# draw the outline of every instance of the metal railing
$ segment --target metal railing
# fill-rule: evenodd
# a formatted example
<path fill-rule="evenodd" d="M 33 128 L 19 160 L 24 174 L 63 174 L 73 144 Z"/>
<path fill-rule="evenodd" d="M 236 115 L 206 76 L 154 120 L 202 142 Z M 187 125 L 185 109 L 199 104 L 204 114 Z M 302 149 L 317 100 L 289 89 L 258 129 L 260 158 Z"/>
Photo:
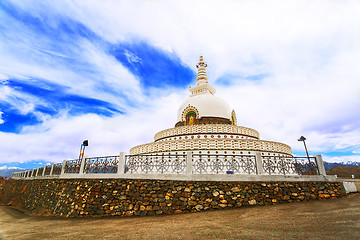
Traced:
<path fill-rule="evenodd" d="M 174 154 L 172 155 L 163 154 L 159 155 L 125 155 L 125 172 L 132 173 L 175 173 L 179 174 L 180 173 L 184 173 L 186 165 L 186 155 L 182 154 Z"/>
<path fill-rule="evenodd" d="M 12 175 L 13 178 L 24 179 L 60 177 L 75 178 L 78 176 L 87 176 L 91 177 L 95 174 L 104 174 L 109 177 L 112 176 L 117 177 L 121 174 L 205 174 L 238 174 L 255 175 L 259 174 L 264 175 L 320 175 L 317 157 L 265 156 L 258 153 L 255 155 L 247 155 L 204 154 L 193 154 L 189 152 L 186 154 L 172 154 L 168 153 L 141 155 L 127 155 L 83 158 L 81 161 L 77 160 L 66 160 L 62 163 L 55 163 L 52 165 L 16 173 Z M 322 170 L 324 173 L 323 165 L 321 159 Z"/>
<path fill-rule="evenodd" d="M 77 160 L 68 160 L 66 161 L 64 173 L 69 174 L 78 174 L 80 173 L 80 169 L 81 161 L 76 159 Z"/>
<path fill-rule="evenodd" d="M 85 158 L 84 171 L 84 173 L 88 174 L 89 173 L 117 173 L 118 171 L 119 156 L 107 156 L 103 157 L 99 157 Z"/>
<path fill-rule="evenodd" d="M 194 154 L 192 161 L 192 172 L 202 174 L 210 173 L 215 174 L 257 174 L 255 155 L 224 155 L 216 154 L 218 155 L 206 154 Z"/>
<path fill-rule="evenodd" d="M 264 172 L 270 175 L 278 174 L 283 175 L 288 175 L 292 174 L 301 175 L 316 175 L 320 173 L 318 169 L 315 157 L 292 157 L 270 156 L 262 156 L 262 160 Z"/>

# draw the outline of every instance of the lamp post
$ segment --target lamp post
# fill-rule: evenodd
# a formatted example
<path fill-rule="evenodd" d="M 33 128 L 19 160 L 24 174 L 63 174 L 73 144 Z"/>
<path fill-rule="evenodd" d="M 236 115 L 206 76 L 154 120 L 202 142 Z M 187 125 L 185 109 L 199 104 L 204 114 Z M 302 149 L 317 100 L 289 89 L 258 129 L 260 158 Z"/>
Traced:
<path fill-rule="evenodd" d="M 79 163 L 81 161 L 84 155 L 85 147 L 88 146 L 88 140 L 84 140 L 81 146 L 80 150 L 79 159 Z"/>
<path fill-rule="evenodd" d="M 305 140 L 307 139 L 303 136 L 301 136 L 298 140 L 298 141 L 302 141 L 304 144 L 304 145 L 306 152 L 309 163 L 310 165 L 310 159 L 306 145 Z"/>

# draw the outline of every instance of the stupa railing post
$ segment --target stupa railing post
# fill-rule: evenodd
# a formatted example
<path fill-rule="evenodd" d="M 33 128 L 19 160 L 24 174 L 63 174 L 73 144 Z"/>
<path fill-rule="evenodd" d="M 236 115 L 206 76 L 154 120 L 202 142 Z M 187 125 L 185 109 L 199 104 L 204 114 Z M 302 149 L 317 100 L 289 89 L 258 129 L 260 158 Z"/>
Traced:
<path fill-rule="evenodd" d="M 188 151 L 186 155 L 186 174 L 190 174 L 188 175 L 192 174 L 192 152 L 190 151 Z"/>
<path fill-rule="evenodd" d="M 263 162 L 262 157 L 260 152 L 256 152 L 255 154 L 255 158 L 256 168 L 257 174 L 264 174 Z"/>
<path fill-rule="evenodd" d="M 82 156 L 80 164 L 79 174 L 84 174 L 84 171 L 86 159 L 87 157 L 86 156 Z"/>
<path fill-rule="evenodd" d="M 65 174 L 65 170 L 67 162 L 67 160 L 64 160 L 62 165 L 61 174 L 60 172 L 60 177 Z"/>
<path fill-rule="evenodd" d="M 125 174 L 125 170 L 126 162 L 125 152 L 120 152 L 118 164 L 118 167 L 117 174 Z"/>
<path fill-rule="evenodd" d="M 45 176 L 45 170 L 46 172 L 47 165 L 44 165 L 43 169 L 42 176 Z"/>
<path fill-rule="evenodd" d="M 37 177 L 40 169 L 40 167 L 38 167 L 36 171 L 35 177 Z"/>
<path fill-rule="evenodd" d="M 51 167 L 50 174 L 48 175 L 52 176 L 53 175 L 53 171 L 56 164 L 57 163 L 53 163 Z"/>
<path fill-rule="evenodd" d="M 317 167 L 317 173 L 320 175 L 326 176 L 326 171 L 324 165 L 323 160 L 321 155 L 315 155 L 315 159 Z"/>

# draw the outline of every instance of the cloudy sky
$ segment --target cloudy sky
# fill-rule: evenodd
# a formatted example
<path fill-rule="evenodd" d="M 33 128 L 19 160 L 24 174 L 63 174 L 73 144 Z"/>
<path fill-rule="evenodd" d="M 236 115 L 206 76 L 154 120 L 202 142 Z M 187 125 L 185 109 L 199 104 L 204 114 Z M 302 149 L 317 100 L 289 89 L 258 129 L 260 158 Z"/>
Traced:
<path fill-rule="evenodd" d="M 208 65 L 207 71 L 210 83 L 217 91 L 216 95 L 225 99 L 237 113 L 238 125 L 254 128 L 260 133 L 261 139 L 279 141 L 290 145 L 294 154 L 305 156 L 304 147 L 297 139 L 302 135 L 306 137 L 310 154 L 322 154 L 326 161 L 360 161 L 360 1 L 158 1 L 104 1 L 80 0 L 74 1 L 0 0 L 0 166 L 30 166 L 77 158 L 82 140 L 89 139 L 86 156 L 118 155 L 120 151 L 129 152 L 130 147 L 153 141 L 154 133 L 175 126 L 178 106 L 189 96 L 188 86 L 195 85 L 196 69 L 195 65 L 202 54 Z"/>

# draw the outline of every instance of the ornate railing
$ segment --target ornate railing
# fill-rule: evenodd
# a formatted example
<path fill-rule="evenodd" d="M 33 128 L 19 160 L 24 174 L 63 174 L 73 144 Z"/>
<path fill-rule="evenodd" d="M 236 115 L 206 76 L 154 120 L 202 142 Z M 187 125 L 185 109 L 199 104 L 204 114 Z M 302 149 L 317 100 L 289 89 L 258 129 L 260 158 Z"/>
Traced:
<path fill-rule="evenodd" d="M 71 174 L 78 174 L 80 171 L 81 161 L 77 160 L 69 160 L 67 161 L 66 162 L 65 169 L 64 173 Z"/>
<path fill-rule="evenodd" d="M 316 159 L 315 157 L 308 157 L 310 158 L 304 157 L 294 157 L 295 164 L 295 168 L 298 174 L 301 175 L 318 175 L 319 173 L 319 168 L 317 164 Z"/>
<path fill-rule="evenodd" d="M 109 173 L 124 177 L 123 174 L 197 174 L 240 174 L 255 175 L 259 174 L 264 175 L 326 175 L 325 171 L 322 165 L 318 166 L 318 161 L 322 164 L 321 156 L 317 157 L 267 156 L 258 154 L 254 155 L 241 155 L 209 154 L 205 153 L 193 154 L 189 152 L 186 154 L 167 153 L 144 155 L 126 155 L 123 153 L 119 156 L 94 157 L 82 159 L 82 162 L 78 160 L 66 160 L 62 163 L 53 164 L 52 166 L 48 166 L 16 173 L 12 174 L 14 178 L 31 178 L 45 177 L 76 178 L 77 174 L 82 175 L 87 173 L 90 178 L 92 174 L 105 174 Z"/>
<path fill-rule="evenodd" d="M 51 170 L 51 166 L 46 166 L 45 170 L 45 174 L 43 175 L 47 176 L 50 175 Z"/>
<path fill-rule="evenodd" d="M 192 161 L 192 172 L 202 174 L 210 173 L 221 174 L 256 174 L 256 168 L 255 155 L 222 155 L 200 154 L 194 154 Z"/>
<path fill-rule="evenodd" d="M 262 156 L 262 160 L 264 172 L 270 175 L 276 174 L 287 175 L 318 175 L 318 169 L 315 157 L 308 157 L 310 158 L 302 157 L 290 157 L 270 156 Z"/>
<path fill-rule="evenodd" d="M 98 157 L 86 158 L 85 161 L 84 169 L 84 173 L 117 173 L 118 171 L 119 156 L 107 156 L 105 157 Z"/>
<path fill-rule="evenodd" d="M 44 168 L 42 167 L 40 168 L 39 168 L 36 174 L 38 176 L 42 176 Z"/>
<path fill-rule="evenodd" d="M 134 173 L 184 173 L 186 166 L 186 155 L 181 154 L 177 154 L 171 155 L 164 154 L 162 155 L 125 155 L 125 172 Z"/>
<path fill-rule="evenodd" d="M 61 174 L 62 166 L 64 164 L 60 163 L 56 163 L 58 164 L 55 164 L 53 170 L 52 175 L 60 175 Z"/>

